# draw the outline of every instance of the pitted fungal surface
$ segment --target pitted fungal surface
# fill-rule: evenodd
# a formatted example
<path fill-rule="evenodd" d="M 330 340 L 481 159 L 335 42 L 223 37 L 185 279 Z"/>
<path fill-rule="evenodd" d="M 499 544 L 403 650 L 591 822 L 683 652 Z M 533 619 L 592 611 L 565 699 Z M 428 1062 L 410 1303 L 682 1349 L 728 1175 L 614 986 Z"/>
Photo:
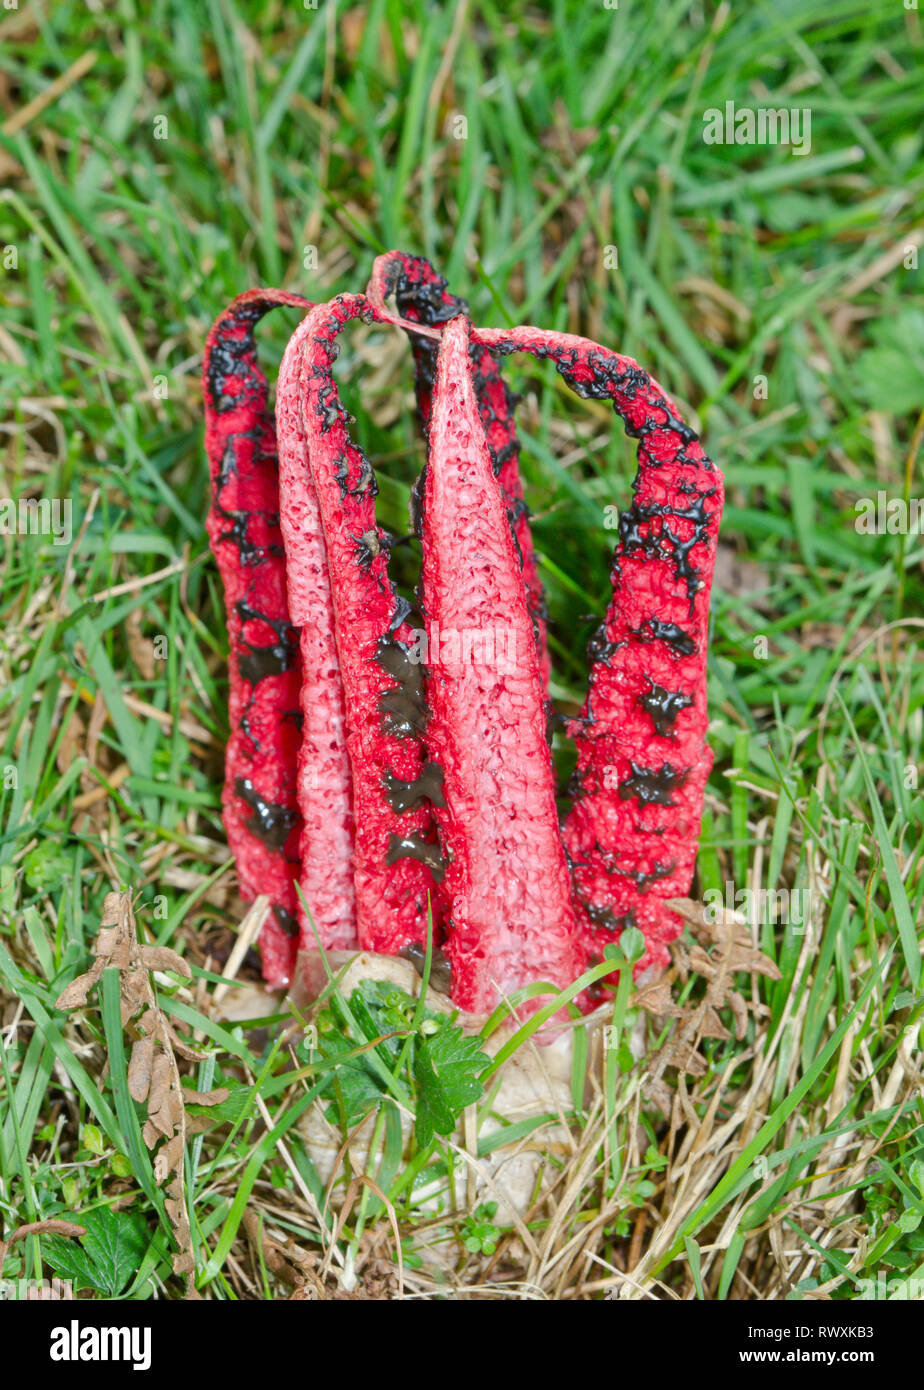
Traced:
<path fill-rule="evenodd" d="M 303 684 L 296 635 L 290 621 L 285 551 L 280 526 L 276 434 L 273 418 L 267 409 L 267 382 L 257 363 L 254 328 L 265 313 L 279 305 L 310 307 L 299 297 L 272 290 L 256 290 L 240 296 L 214 324 L 205 346 L 203 379 L 207 450 L 212 482 L 212 504 L 207 527 L 224 588 L 229 636 L 229 730 L 223 798 L 224 822 L 245 899 L 268 893 L 274 910 L 261 935 L 264 974 L 270 984 L 283 985 L 292 978 L 297 942 L 292 928 L 296 917 L 300 827 L 295 768 L 300 742 L 299 693 Z"/>
<path fill-rule="evenodd" d="M 484 1011 L 522 983 L 524 951 L 534 976 L 564 987 L 580 973 L 583 959 L 570 900 L 568 869 L 557 820 L 554 777 L 546 735 L 545 694 L 522 574 L 476 402 L 469 366 L 468 322 L 460 316 L 448 324 L 442 336 L 430 424 L 423 535 L 422 603 L 432 649 L 437 627 L 441 633 L 483 632 L 503 619 L 508 629 L 510 663 L 471 659 L 434 665 L 426 739 L 431 756 L 443 767 L 444 807 L 435 812 L 448 862 L 444 883 L 452 922 L 443 948 L 451 961 L 454 1000 L 470 1012 Z"/>
<path fill-rule="evenodd" d="M 309 527 L 302 492 L 309 487 L 318 508 L 311 522 L 325 554 L 329 594 L 323 614 L 327 622 L 332 615 L 344 715 L 343 734 L 348 758 L 352 803 L 352 857 L 356 940 L 361 948 L 393 955 L 410 941 L 426 941 L 428 896 L 438 900 L 438 883 L 426 856 L 390 854 L 394 841 L 419 837 L 438 851 L 432 808 L 425 794 L 396 808 L 389 794 L 385 772 L 410 785 L 419 784 L 427 754 L 418 735 L 394 733 L 380 701 L 401 688 L 390 666 L 415 639 L 406 621 L 406 607 L 388 577 L 389 546 L 375 518 L 375 486 L 370 464 L 348 433 L 347 420 L 332 373 L 339 333 L 366 310 L 362 296 L 344 296 L 311 311 L 299 331 L 304 344 L 298 369 L 297 410 L 304 435 L 302 465 L 299 475 L 283 473 L 281 504 L 284 534 L 292 535 L 296 551 Z M 292 618 L 304 630 L 313 626 L 315 615 L 309 604 L 297 601 Z M 290 592 L 294 594 L 305 566 L 294 559 L 290 567 Z M 317 851 L 321 868 L 329 854 L 322 828 Z M 277 415 L 279 434 L 290 429 L 290 419 Z"/>
<path fill-rule="evenodd" d="M 214 325 L 205 353 L 206 441 L 213 481 L 208 530 L 224 584 L 230 643 L 230 726 L 223 814 L 244 897 L 268 892 L 274 911 L 261 936 L 265 975 L 275 985 L 290 979 L 297 948 L 364 949 L 422 960 L 430 913 L 435 960 L 456 1005 L 480 1012 L 532 980 L 566 986 L 630 925 L 643 931 L 647 949 L 638 969 L 664 965 L 682 922 L 665 904 L 690 890 L 711 753 L 706 743 L 706 660 L 709 597 L 723 496 L 721 475 L 672 401 L 638 364 L 583 338 L 531 328 L 473 329 L 464 303 L 424 259 L 393 252 L 377 259 L 366 295 L 342 295 L 321 307 L 269 289 L 242 295 Z M 520 474 L 513 402 L 499 365 L 514 350 L 550 360 L 577 395 L 609 402 L 639 446 L 632 501 L 621 514 L 609 607 L 588 648 L 590 685 L 579 718 L 562 719 L 549 706 L 545 607 Z M 375 470 L 353 440 L 333 372 L 341 335 L 356 320 L 402 326 L 413 344 L 418 408 L 428 444 L 427 464 L 412 492 L 411 523 L 423 551 L 417 615 L 388 578 L 390 537 L 375 520 Z M 276 429 L 266 409 L 266 383 L 256 364 L 254 325 L 276 303 L 307 310 L 285 353 L 277 386 Z M 549 738 L 557 725 L 577 744 L 570 810 L 559 824 Z"/>

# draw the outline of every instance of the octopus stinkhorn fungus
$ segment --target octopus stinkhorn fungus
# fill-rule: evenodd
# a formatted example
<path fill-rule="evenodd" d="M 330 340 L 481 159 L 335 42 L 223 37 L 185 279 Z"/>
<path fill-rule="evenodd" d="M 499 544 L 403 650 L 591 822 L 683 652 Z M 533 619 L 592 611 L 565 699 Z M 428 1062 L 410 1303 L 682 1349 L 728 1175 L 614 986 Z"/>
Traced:
<path fill-rule="evenodd" d="M 723 497 L 722 476 L 665 393 L 636 363 L 583 338 L 534 328 L 478 329 L 427 260 L 394 252 L 377 259 L 367 291 L 318 306 L 281 291 L 256 290 L 240 296 L 213 326 L 204 351 L 206 442 L 213 484 L 208 529 L 224 588 L 230 643 L 230 724 L 223 815 L 244 898 L 268 893 L 274 906 L 260 938 L 265 978 L 273 986 L 292 979 L 298 949 L 361 949 L 420 958 L 430 921 L 455 1004 L 478 1013 L 535 979 L 566 987 L 629 925 L 641 929 L 647 950 L 638 967 L 663 966 L 683 923 L 666 903 L 690 890 L 711 753 L 706 743 L 706 661 L 709 597 Z M 639 446 L 633 502 L 621 515 L 608 612 L 589 646 L 590 684 L 581 714 L 564 725 L 578 749 L 569 811 L 560 822 L 550 747 L 546 610 L 520 477 L 513 403 L 498 361 L 517 350 L 551 361 L 576 394 L 610 402 Z M 374 469 L 351 437 L 332 371 L 342 330 L 355 320 L 402 326 L 414 346 L 418 408 L 428 441 L 427 465 L 412 492 L 411 521 L 423 551 L 416 613 L 388 576 L 390 538 L 376 522 Z M 253 338 L 257 321 L 276 304 L 304 310 L 278 373 L 274 424 Z"/>

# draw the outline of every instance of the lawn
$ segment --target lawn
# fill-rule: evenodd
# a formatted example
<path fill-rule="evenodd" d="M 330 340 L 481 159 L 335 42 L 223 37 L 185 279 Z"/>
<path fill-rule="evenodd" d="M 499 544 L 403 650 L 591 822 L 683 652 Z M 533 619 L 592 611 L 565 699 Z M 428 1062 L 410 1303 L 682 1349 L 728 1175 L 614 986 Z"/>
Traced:
<path fill-rule="evenodd" d="M 0 1280 L 71 1278 L 87 1297 L 243 1299 L 357 1297 L 742 1300 L 920 1298 L 924 1289 L 924 1052 L 921 942 L 924 925 L 924 539 L 924 405 L 922 15 L 900 3 L 604 4 L 376 1 L 362 8 L 238 0 L 59 3 L 3 11 L 0 20 L 0 380 L 3 499 L 48 499 L 44 535 L 5 516 L 0 573 Z M 335 988 L 319 1018 L 321 1069 L 282 1001 L 249 1023 L 220 1022 L 216 997 L 259 979 L 259 960 L 235 945 L 244 914 L 221 820 L 222 757 L 227 733 L 227 649 L 220 584 L 203 529 L 210 487 L 202 440 L 201 352 L 211 321 L 244 288 L 272 284 L 316 300 L 365 286 L 374 257 L 393 246 L 430 257 L 482 326 L 534 323 L 591 337 L 634 357 L 668 389 L 725 473 L 727 494 L 712 604 L 709 740 L 715 752 L 692 900 L 744 913 L 742 930 L 691 916 L 668 978 L 672 1009 L 647 1008 L 622 979 L 599 1090 L 573 1085 L 566 1151 L 549 1162 L 553 1190 L 517 1225 L 463 1199 L 458 1149 L 422 1122 L 411 1057 L 421 1019 L 396 997 L 363 1010 Z M 574 398 L 550 364 L 509 359 L 534 537 L 548 600 L 556 705 L 573 711 L 583 698 L 587 644 L 607 603 L 615 510 L 628 503 L 635 451 L 602 402 Z M 133 1033 L 113 970 L 70 1012 L 55 1001 L 91 964 L 107 893 L 129 891 L 140 942 L 179 953 L 148 958 L 146 1005 L 196 1047 L 194 1061 L 175 1054 L 188 1093 L 170 1124 L 181 1158 L 155 1166 L 141 1134 L 153 1102 L 135 1099 L 128 1069 Z M 412 362 L 402 335 L 363 325 L 347 335 L 336 371 L 357 438 L 377 468 L 379 522 L 405 534 L 409 490 L 425 456 L 411 410 Z M 311 1107 L 329 1107 L 345 1134 L 362 1110 L 359 1057 L 376 1122 L 372 1189 L 345 1164 L 329 1202 L 300 1125 Z M 725 142 L 727 105 L 801 113 L 799 142 Z M 259 343 L 271 381 L 298 314 L 286 308 L 268 318 Z M 412 1154 L 402 1153 L 399 1107 L 418 1116 Z M 398 584 L 413 583 L 409 547 L 395 553 Z M 391 1026 L 408 1045 L 370 1044 Z"/>

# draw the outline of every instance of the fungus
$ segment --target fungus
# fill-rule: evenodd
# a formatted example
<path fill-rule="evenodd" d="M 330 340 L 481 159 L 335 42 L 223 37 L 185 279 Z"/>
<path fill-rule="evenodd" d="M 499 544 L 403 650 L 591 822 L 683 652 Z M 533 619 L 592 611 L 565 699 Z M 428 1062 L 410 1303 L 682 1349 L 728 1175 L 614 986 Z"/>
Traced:
<path fill-rule="evenodd" d="M 205 357 L 206 438 L 214 497 L 207 527 L 224 585 L 230 644 L 230 725 L 223 808 L 244 897 L 268 892 L 274 909 L 260 941 L 268 983 L 290 979 L 297 949 L 356 947 L 420 960 L 431 910 L 442 984 L 461 1008 L 480 1012 L 536 978 L 565 987 L 630 924 L 643 932 L 647 951 L 636 969 L 663 965 L 683 922 L 666 904 L 690 890 L 711 753 L 706 743 L 706 661 L 709 597 L 723 496 L 721 476 L 668 396 L 635 362 L 578 336 L 530 328 L 473 329 L 465 306 L 426 260 L 394 252 L 377 259 L 366 295 L 343 295 L 320 307 L 278 291 L 254 291 L 237 299 L 210 332 Z M 571 807 L 559 825 L 550 748 L 545 606 L 521 483 L 513 404 L 499 362 L 515 350 L 552 362 L 577 395 L 609 401 L 639 445 L 632 503 L 622 514 L 611 574 L 613 598 L 589 646 L 590 686 L 579 718 L 563 722 L 577 749 Z M 412 493 L 412 524 L 422 546 L 419 630 L 388 575 L 390 539 L 375 520 L 375 471 L 351 438 L 332 372 L 341 332 L 357 319 L 401 326 L 413 341 L 418 407 L 428 440 L 427 464 Z M 255 355 L 253 325 L 276 303 L 307 310 L 287 349 L 278 380 L 275 433 Z"/>

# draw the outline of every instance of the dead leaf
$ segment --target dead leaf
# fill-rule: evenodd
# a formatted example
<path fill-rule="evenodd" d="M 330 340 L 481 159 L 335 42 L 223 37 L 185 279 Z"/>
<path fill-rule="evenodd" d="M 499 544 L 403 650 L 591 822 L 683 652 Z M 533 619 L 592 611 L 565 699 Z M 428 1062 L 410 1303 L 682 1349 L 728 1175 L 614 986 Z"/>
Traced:
<path fill-rule="evenodd" d="M 698 1035 L 702 1038 L 722 1040 L 730 1039 L 731 1035 L 722 1023 L 713 1005 L 708 1004 L 700 1011 L 697 1028 Z"/>
<path fill-rule="evenodd" d="M 156 970 L 178 974 L 188 979 L 192 979 L 192 971 L 187 961 L 169 948 L 156 946 L 141 946 L 141 959 L 148 970 Z"/>
<path fill-rule="evenodd" d="M 154 1054 L 154 1037 L 147 1036 L 138 1040 L 133 1046 L 130 1057 L 127 1074 L 128 1089 L 132 1099 L 140 1103 L 145 1101 L 149 1093 Z"/>
<path fill-rule="evenodd" d="M 707 1065 L 705 1058 L 700 1054 L 692 1044 L 686 1044 L 679 1042 L 668 1042 L 658 1055 L 663 1058 L 664 1064 L 674 1067 L 696 1077 L 701 1077 L 706 1073 Z"/>
<path fill-rule="evenodd" d="M 729 990 L 727 994 L 727 1002 L 733 1014 L 735 1022 L 735 1036 L 738 1041 L 743 1040 L 747 1032 L 747 1005 L 744 999 L 737 991 Z"/>
<path fill-rule="evenodd" d="M 56 755 L 56 765 L 59 772 L 65 774 L 78 754 L 84 734 L 84 728 L 76 708 L 71 714 L 61 734 Z"/>
<path fill-rule="evenodd" d="M 109 718 L 107 706 L 101 692 L 97 691 L 93 700 L 87 731 L 86 746 L 89 763 L 95 767 L 98 746 L 101 734 Z"/>
<path fill-rule="evenodd" d="M 731 1035 L 720 1019 L 719 1010 L 727 1006 L 734 1017 L 735 1035 L 739 1041 L 746 1036 L 749 1002 L 732 986 L 735 976 L 742 973 L 777 980 L 782 977 L 777 965 L 753 945 L 749 927 L 734 913 L 712 908 L 690 899 L 670 899 L 666 905 L 689 922 L 694 942 L 676 941 L 672 947 L 674 971 L 684 985 L 692 971 L 708 982 L 705 994 L 698 1004 L 682 1009 L 670 999 L 670 975 L 639 991 L 632 1001 L 655 1015 L 679 1019 L 678 1026 L 652 1060 L 646 1089 L 664 1114 L 669 1113 L 670 1093 L 662 1079 L 664 1070 L 669 1066 L 697 1077 L 704 1075 L 708 1065 L 697 1048 L 701 1039 L 728 1040 Z"/>
<path fill-rule="evenodd" d="M 227 1088 L 221 1087 L 208 1092 L 199 1092 L 185 1087 L 183 1091 L 183 1096 L 185 1104 L 197 1104 L 205 1106 L 217 1105 L 228 1099 L 230 1092 Z"/>
<path fill-rule="evenodd" d="M 129 893 L 109 893 L 105 899 L 103 917 L 96 945 L 96 958 L 90 970 L 67 986 L 57 1000 L 57 1008 L 68 1009 L 86 1006 L 90 991 L 97 985 L 105 968 L 114 967 L 119 970 L 121 1022 L 132 1040 L 127 1079 L 130 1096 L 148 1109 L 141 1136 L 152 1153 L 155 1181 L 165 1189 L 165 1206 L 177 1246 L 173 1270 L 187 1276 L 187 1297 L 198 1297 L 191 1280 L 194 1260 L 186 1202 L 184 1160 L 187 1126 L 184 1094 L 175 1055 L 199 1061 L 202 1055 L 183 1040 L 158 1006 L 151 979 L 153 970 L 167 970 L 190 979 L 190 966 L 169 948 L 140 945 Z M 215 1092 L 206 1094 L 223 1098 L 227 1093 Z M 201 1104 L 218 1103 L 205 1099 Z"/>
<path fill-rule="evenodd" d="M 664 976 L 640 990 L 632 997 L 631 1007 L 641 1007 L 650 1013 L 661 1017 L 680 1018 L 686 1016 L 687 1011 L 675 1004 L 671 995 L 671 982 L 669 976 Z"/>
<path fill-rule="evenodd" d="M 1 1271 L 9 1248 L 16 1242 L 32 1235 L 58 1235 L 68 1238 L 78 1238 L 86 1235 L 86 1228 L 76 1223 L 61 1219 L 47 1219 L 25 1224 L 17 1228 L 6 1241 L 0 1241 L 0 1269 Z"/>
<path fill-rule="evenodd" d="M 145 681 L 153 681 L 156 673 L 154 644 L 142 634 L 142 611 L 134 608 L 125 620 L 125 631 L 130 655 L 133 662 Z"/>

